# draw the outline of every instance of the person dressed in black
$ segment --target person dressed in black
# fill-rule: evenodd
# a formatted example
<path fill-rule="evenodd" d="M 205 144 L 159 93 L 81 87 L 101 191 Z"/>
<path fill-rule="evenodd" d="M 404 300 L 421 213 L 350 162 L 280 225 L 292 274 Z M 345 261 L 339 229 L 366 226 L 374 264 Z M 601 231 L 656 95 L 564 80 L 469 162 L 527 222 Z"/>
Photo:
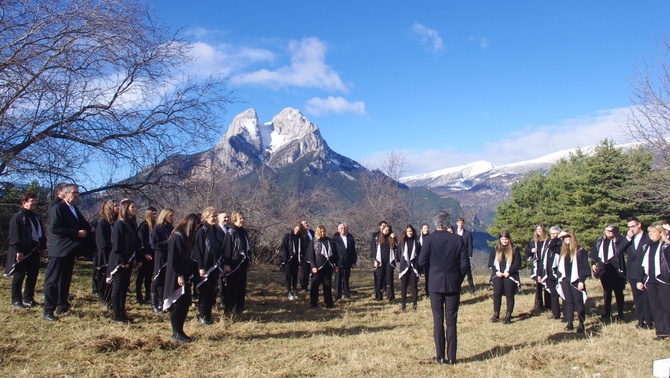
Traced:
<path fill-rule="evenodd" d="M 404 230 L 398 250 L 397 262 L 399 260 L 399 275 L 401 286 L 401 308 L 405 311 L 406 305 L 407 292 L 408 286 L 412 291 L 413 309 L 417 310 L 419 272 L 418 267 L 418 261 L 421 249 L 415 230 L 412 225 L 407 225 Z"/>
<path fill-rule="evenodd" d="M 153 231 L 152 236 L 154 252 L 154 265 L 153 278 L 150 292 L 152 309 L 153 313 L 163 313 L 163 301 L 162 297 L 165 280 L 165 274 L 167 265 L 168 247 L 168 239 L 173 230 L 174 214 L 174 210 L 167 208 L 162 209 L 157 218 L 157 223 Z"/>
<path fill-rule="evenodd" d="M 157 209 L 150 206 L 145 211 L 145 218 L 138 226 L 139 249 L 136 256 L 137 262 L 137 275 L 135 284 L 136 294 L 136 300 L 138 304 L 145 304 L 149 303 L 151 282 L 152 281 L 154 266 L 154 254 L 152 238 L 151 236 L 156 225 L 157 213 Z"/>
<path fill-rule="evenodd" d="M 384 291 L 386 290 L 388 302 L 394 301 L 394 281 L 393 272 L 396 266 L 396 249 L 398 246 L 397 240 L 390 225 L 386 225 L 382 229 L 377 239 L 376 247 L 374 255 L 372 256 L 373 266 L 376 271 L 375 292 L 375 300 L 382 300 Z"/>
<path fill-rule="evenodd" d="M 310 279 L 311 271 L 310 263 L 306 261 L 305 256 L 306 250 L 299 256 L 300 276 L 300 287 L 302 291 L 308 293 L 310 292 L 308 287 Z M 309 223 L 304 219 L 300 221 L 306 232 L 304 238 L 304 242 L 306 246 L 313 240 L 315 233 L 310 227 Z"/>
<path fill-rule="evenodd" d="M 667 339 L 670 335 L 670 269 L 669 264 L 670 258 L 669 254 L 670 250 L 669 245 L 670 241 L 666 238 L 662 225 L 653 225 L 648 228 L 648 235 L 650 242 L 643 247 L 644 253 L 642 260 L 643 275 L 638 278 L 637 289 L 648 292 L 649 301 L 655 325 L 656 340 L 658 341 Z"/>
<path fill-rule="evenodd" d="M 472 261 L 473 251 L 473 238 L 472 233 L 464 228 L 465 220 L 462 216 L 457 219 L 457 227 L 455 233 L 459 235 L 463 238 L 471 260 Z M 468 288 L 471 295 L 474 296 L 475 294 L 475 286 L 472 273 L 470 270 L 467 275 Z M 472 269 L 472 264 L 471 262 L 470 268 Z"/>
<path fill-rule="evenodd" d="M 537 314 L 551 308 L 550 299 L 550 293 L 546 291 L 544 285 L 541 280 L 543 270 L 541 262 L 546 254 L 549 243 L 549 236 L 546 231 L 545 224 L 536 224 L 534 231 L 533 236 L 529 241 L 525 250 L 525 256 L 527 260 L 531 260 L 532 262 L 530 279 L 534 282 L 535 290 L 535 298 L 532 313 Z"/>
<path fill-rule="evenodd" d="M 238 211 L 234 211 L 231 216 L 232 225 L 229 230 L 230 246 L 229 252 L 224 251 L 224 270 L 226 277 L 224 300 L 224 312 L 230 314 L 240 314 L 244 311 L 247 280 L 247 272 L 252 262 L 251 247 L 247 231 L 244 227 L 245 220 L 243 212 Z"/>
<path fill-rule="evenodd" d="M 623 291 L 626 285 L 626 278 L 624 255 L 618 251 L 618 245 L 621 241 L 622 237 L 619 233 L 617 224 L 610 224 L 605 228 L 603 236 L 599 237 L 594 245 L 589 257 L 594 264 L 592 270 L 595 277 L 600 279 L 603 289 L 604 312 L 601 316 L 602 320 L 609 321 L 611 317 L 612 291 L 616 299 L 617 307 L 617 315 L 616 319 L 619 321 L 624 321 L 624 296 Z"/>
<path fill-rule="evenodd" d="M 222 262 L 224 251 L 224 241 L 230 240 L 223 233 L 221 229 L 217 224 L 217 211 L 212 207 L 207 207 L 201 212 L 202 225 L 195 234 L 195 241 L 191 257 L 197 264 L 200 281 L 197 286 L 199 294 L 199 303 L 198 301 L 199 313 L 198 320 L 205 325 L 211 325 L 213 321 L 211 316 L 213 308 L 216 302 L 216 288 L 219 277 L 219 267 L 222 266 Z M 226 247 L 230 248 L 229 243 Z"/>
<path fill-rule="evenodd" d="M 429 295 L 433 317 L 433 333 L 436 355 L 432 360 L 440 364 L 455 364 L 457 351 L 457 322 L 461 285 L 469 269 L 470 259 L 463 239 L 456 235 L 445 230 L 450 224 L 450 215 L 442 210 L 434 216 L 434 224 L 437 230 L 424 238 L 419 259 L 419 267 L 430 267 Z M 446 322 L 446 340 L 445 337 L 445 320 Z M 445 360 L 445 346 L 447 358 Z"/>
<path fill-rule="evenodd" d="M 120 207 L 117 201 L 109 200 L 104 203 L 100 212 L 100 216 L 96 226 L 96 233 L 95 237 L 97 249 L 97 277 L 99 298 L 100 302 L 100 306 L 103 311 L 107 311 L 111 309 L 111 293 L 112 285 L 107 283 L 107 272 L 109 261 L 110 253 L 112 249 L 112 227 L 114 223 L 118 218 Z"/>
<path fill-rule="evenodd" d="M 325 227 L 321 225 L 317 227 L 314 238 L 308 246 L 306 254 L 306 259 L 310 264 L 312 271 L 310 286 L 310 303 L 312 308 L 318 307 L 319 286 L 323 286 L 323 291 L 324 301 L 327 308 L 334 307 L 332 295 L 332 272 L 338 270 L 337 263 L 338 259 L 337 252 L 327 234 Z"/>
<path fill-rule="evenodd" d="M 654 322 L 653 316 L 649 302 L 648 291 L 638 289 L 639 277 L 643 276 L 642 260 L 643 254 L 643 247 L 650 242 L 647 232 L 644 231 L 643 226 L 637 218 L 632 218 L 627 221 L 628 231 L 625 238 L 622 238 L 621 242 L 618 247 L 618 251 L 625 254 L 627 258 L 626 265 L 627 278 L 630 285 L 634 303 L 635 314 L 637 321 L 636 328 L 643 329 L 648 329 L 653 328 Z"/>
<path fill-rule="evenodd" d="M 429 266 L 425 266 L 420 268 L 420 273 L 423 274 L 425 291 L 425 297 L 429 297 L 428 285 L 429 275 Z M 420 234 L 418 238 L 419 245 L 423 245 L 423 239 L 430 234 L 430 226 L 426 223 L 422 224 Z"/>
<path fill-rule="evenodd" d="M 502 296 L 506 296 L 506 314 L 503 323 L 510 324 L 515 302 L 515 295 L 520 289 L 520 285 L 519 270 L 521 266 L 521 256 L 519 250 L 513 245 L 510 233 L 504 229 L 499 236 L 499 243 L 491 250 L 488 266 L 491 272 L 491 284 L 493 287 L 493 313 L 492 322 L 497 322 L 500 318 L 500 312 L 502 301 Z"/>
<path fill-rule="evenodd" d="M 333 235 L 332 240 L 333 244 L 336 249 L 338 257 L 337 267 L 338 266 L 335 278 L 335 299 L 339 300 L 343 294 L 349 300 L 351 293 L 349 281 L 350 281 L 351 268 L 355 268 L 357 261 L 357 252 L 354 237 L 348 232 L 349 226 L 345 223 L 343 223 L 338 226 L 338 232 Z"/>
<path fill-rule="evenodd" d="M 304 256 L 308 245 L 305 237 L 308 231 L 299 223 L 294 227 L 292 232 L 286 233 L 283 239 L 281 247 L 282 255 L 281 268 L 285 276 L 285 280 L 288 300 L 293 300 L 298 298 L 297 286 L 300 255 Z"/>
<path fill-rule="evenodd" d="M 193 274 L 192 270 L 191 255 L 195 242 L 195 235 L 201 224 L 201 218 L 195 214 L 188 214 L 174 229 L 168 240 L 167 266 L 165 276 L 163 303 L 164 310 L 170 312 L 170 319 L 173 339 L 180 343 L 188 343 L 193 340 L 185 334 L 183 327 L 192 301 L 191 297 L 190 280 Z"/>
<path fill-rule="evenodd" d="M 64 314 L 70 312 L 69 291 L 76 256 L 82 252 L 82 248 L 87 248 L 87 238 L 93 238 L 94 230 L 75 204 L 79 195 L 79 186 L 72 184 L 66 184 L 61 191 L 62 201 L 54 200 L 50 206 L 49 213 L 49 245 L 48 250 L 49 262 L 45 273 L 44 294 L 44 319 L 48 321 L 55 321 L 54 311 L 58 314 Z"/>
<path fill-rule="evenodd" d="M 12 278 L 11 291 L 12 307 L 19 309 L 27 307 L 33 307 L 38 305 L 34 298 L 35 287 L 39 273 L 40 257 L 46 254 L 46 234 L 41 220 L 35 212 L 38 204 L 38 199 L 36 194 L 29 192 L 20 197 L 20 210 L 11 217 L 9 224 L 9 248 L 6 262 L 5 275 Z"/>
<path fill-rule="evenodd" d="M 557 290 L 558 280 L 557 272 L 562 242 L 558 236 L 562 230 L 557 226 L 552 226 L 549 231 L 550 239 L 545 242 L 539 254 L 533 263 L 531 276 L 536 282 L 541 283 L 544 287 L 545 292 L 550 293 L 548 302 L 546 296 L 544 305 L 550 307 L 552 312 L 551 319 L 561 319 L 559 300 L 559 295 Z"/>
<path fill-rule="evenodd" d="M 133 321 L 127 316 L 126 309 L 126 305 L 127 289 L 130 283 L 130 279 L 131 271 L 130 267 L 136 255 L 139 246 L 137 234 L 136 217 L 137 209 L 135 203 L 131 200 L 121 200 L 119 215 L 113 226 L 111 235 L 112 247 L 109 257 L 108 271 L 107 276 L 107 282 L 112 284 L 111 299 L 112 307 L 114 315 L 112 321 L 116 323 L 128 323 Z"/>
<path fill-rule="evenodd" d="M 584 334 L 585 304 L 587 297 L 585 281 L 591 274 L 591 270 L 589 265 L 587 252 L 580 246 L 573 232 L 568 230 L 560 232 L 559 236 L 563 241 L 558 267 L 559 280 L 558 293 L 564 301 L 564 312 L 567 324 L 565 330 L 569 331 L 574 329 L 573 321 L 575 308 L 577 311 L 579 323 L 576 332 Z"/>

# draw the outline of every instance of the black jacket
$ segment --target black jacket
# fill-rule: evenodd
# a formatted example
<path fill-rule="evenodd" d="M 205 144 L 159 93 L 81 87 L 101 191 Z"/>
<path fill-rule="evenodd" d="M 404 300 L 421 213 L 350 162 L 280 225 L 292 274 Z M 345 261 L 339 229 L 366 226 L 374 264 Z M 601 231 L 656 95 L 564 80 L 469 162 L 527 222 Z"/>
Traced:
<path fill-rule="evenodd" d="M 77 216 L 76 218 L 65 201 L 61 200 L 50 207 L 49 212 L 49 220 L 50 224 L 49 233 L 49 242 L 48 257 L 72 257 L 84 253 L 89 241 L 94 242 L 93 236 L 90 232 L 91 226 L 76 206 L 74 206 Z M 86 230 L 88 234 L 87 238 L 82 238 L 78 237 L 78 230 Z"/>
<path fill-rule="evenodd" d="M 207 271 L 211 268 L 222 263 L 224 247 L 224 239 L 225 235 L 220 227 L 211 225 L 206 223 L 203 223 L 196 233 L 194 246 L 191 255 L 192 260 L 196 261 L 199 269 Z M 230 246 L 228 243 L 228 249 Z"/>
<path fill-rule="evenodd" d="M 309 243 L 306 255 L 306 259 L 312 269 L 315 268 L 320 269 L 327 265 L 332 266 L 336 266 L 339 258 L 336 249 L 329 238 L 325 237 L 321 239 L 314 239 Z M 330 257 L 326 258 L 322 252 L 325 247 L 330 253 Z"/>
<path fill-rule="evenodd" d="M 618 247 L 618 251 L 627 255 L 626 268 L 627 277 L 630 279 L 637 279 L 643 276 L 644 273 L 642 267 L 642 260 L 644 253 L 644 245 L 650 242 L 647 232 L 643 232 L 640 237 L 637 249 L 633 240 L 628 240 L 627 237 L 623 237 Z"/>
<path fill-rule="evenodd" d="M 337 251 L 338 258 L 337 267 L 349 269 L 353 265 L 357 264 L 357 254 L 354 237 L 348 233 L 345 236 L 347 243 L 346 248 L 342 237 L 339 233 L 335 233 L 332 238 L 332 243 Z"/>
<path fill-rule="evenodd" d="M 456 234 L 451 233 L 445 230 L 438 230 L 424 237 L 419 258 L 419 268 L 429 266 L 428 292 L 449 293 L 460 292 L 461 285 L 463 280 L 470 268 L 470 259 L 464 242 L 462 238 Z"/>
<path fill-rule="evenodd" d="M 16 254 L 20 252 L 26 257 L 33 253 L 35 255 L 30 255 L 39 258 L 42 250 L 46 249 L 46 231 L 40 219 L 36 213 L 22 208 L 20 211 L 13 215 L 9 224 L 9 248 L 7 256 L 5 273 L 9 273 L 16 262 Z M 42 230 L 42 234 L 38 241 L 34 241 L 32 237 L 33 228 L 37 225 Z"/>

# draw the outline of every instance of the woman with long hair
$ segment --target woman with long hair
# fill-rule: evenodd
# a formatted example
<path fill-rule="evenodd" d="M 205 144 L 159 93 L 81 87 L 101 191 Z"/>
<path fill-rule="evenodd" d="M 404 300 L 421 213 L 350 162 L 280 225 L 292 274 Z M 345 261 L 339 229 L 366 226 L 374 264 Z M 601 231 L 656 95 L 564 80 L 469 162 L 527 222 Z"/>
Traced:
<path fill-rule="evenodd" d="M 118 323 L 128 323 L 133 321 L 127 316 L 126 309 L 126 303 L 127 289 L 130 283 L 131 264 L 138 249 L 136 225 L 135 220 L 137 209 L 133 200 L 121 200 L 119 216 L 114 223 L 111 235 L 112 247 L 109 257 L 108 271 L 107 276 L 107 282 L 112 284 L 111 301 L 114 314 L 113 317 L 113 322 Z"/>
<path fill-rule="evenodd" d="M 316 228 L 314 239 L 309 243 L 306 254 L 306 259 L 309 263 L 311 267 L 310 300 L 311 308 L 318 307 L 319 286 L 323 285 L 323 294 L 326 307 L 330 308 L 334 307 L 332 295 L 332 272 L 338 270 L 337 264 L 338 258 L 336 249 L 327 235 L 325 226 L 321 225 Z"/>
<path fill-rule="evenodd" d="M 491 279 L 490 281 L 494 291 L 493 296 L 493 313 L 492 322 L 498 322 L 500 318 L 500 312 L 503 294 L 506 298 L 506 314 L 503 323 L 510 324 L 515 302 L 515 295 L 520 289 L 519 270 L 521 266 L 521 256 L 519 250 L 513 244 L 509 231 L 503 230 L 498 237 L 499 241 L 497 245 L 491 250 L 488 267 L 491 271 Z"/>
<path fill-rule="evenodd" d="M 419 272 L 418 267 L 418 260 L 421 248 L 416 232 L 412 225 L 407 225 L 401 238 L 399 251 L 397 258 L 399 262 L 399 275 L 401 286 L 401 293 L 402 309 L 405 310 L 406 304 L 407 290 L 409 285 L 412 292 L 413 305 L 413 309 L 417 310 Z"/>
<path fill-rule="evenodd" d="M 136 300 L 138 304 L 142 305 L 148 303 L 150 295 L 150 290 L 152 278 L 154 262 L 154 255 L 151 236 L 156 224 L 157 212 L 156 208 L 149 206 L 145 211 L 145 218 L 138 226 L 139 250 L 137 254 Z M 142 290 L 143 286 L 145 294 L 143 295 Z"/>
<path fill-rule="evenodd" d="M 656 336 L 656 341 L 667 339 L 670 335 L 670 276 L 669 257 L 670 249 L 668 247 L 670 243 L 666 236 L 662 225 L 656 224 L 648 227 L 648 235 L 651 242 L 643 247 L 644 253 L 642 261 L 642 265 L 644 273 L 643 277 L 638 277 L 637 289 L 641 291 L 647 290 L 652 314 L 654 320 Z"/>
<path fill-rule="evenodd" d="M 383 291 L 387 290 L 387 298 L 390 303 L 394 298 L 394 282 L 393 271 L 396 265 L 396 249 L 398 245 L 391 226 L 386 223 L 382 228 L 377 240 L 376 247 L 376 253 L 372 263 L 376 271 L 375 294 L 375 300 L 382 300 L 383 296 Z"/>
<path fill-rule="evenodd" d="M 307 231 L 301 223 L 297 223 L 291 232 L 285 234 L 281 247 L 282 255 L 281 268 L 285 275 L 287 295 L 289 300 L 298 299 L 297 288 L 299 261 L 300 257 L 305 255 L 307 248 Z"/>
<path fill-rule="evenodd" d="M 110 253 L 112 249 L 112 227 L 118 217 L 120 208 L 118 202 L 114 200 L 109 200 L 104 202 L 99 214 L 99 219 L 96 226 L 95 238 L 97 249 L 97 265 L 96 267 L 98 274 L 97 280 L 99 285 L 98 290 L 101 310 L 106 311 L 111 310 L 111 285 L 107 283 L 106 279 Z"/>
<path fill-rule="evenodd" d="M 188 343 L 193 340 L 185 334 L 183 327 L 192 301 L 191 298 L 190 279 L 193 275 L 191 255 L 195 242 L 195 235 L 201 224 L 201 219 L 198 215 L 191 213 L 186 216 L 175 228 L 169 238 L 168 242 L 167 265 L 165 277 L 163 308 L 170 313 L 170 321 L 174 339 L 180 343 Z"/>
<path fill-rule="evenodd" d="M 563 240 L 558 266 L 559 281 L 557 289 L 559 294 L 564 301 L 564 313 L 567 324 L 565 330 L 573 330 L 574 311 L 577 310 L 579 323 L 576 333 L 584 333 L 585 308 L 585 304 L 587 297 L 585 281 L 591 274 L 587 253 L 579 244 L 573 231 L 567 230 L 560 233 L 558 237 Z"/>
<path fill-rule="evenodd" d="M 163 208 L 160 212 L 157 218 L 157 222 L 152 234 L 154 253 L 154 262 L 153 277 L 150 294 L 153 313 L 163 313 L 162 302 L 162 296 L 165 279 L 165 274 L 167 262 L 168 246 L 168 240 L 173 228 L 174 217 L 175 211 L 169 208 Z"/>
<path fill-rule="evenodd" d="M 623 254 L 619 252 L 618 245 L 622 238 L 616 224 L 609 224 L 605 229 L 603 235 L 597 239 L 589 256 L 589 259 L 594 262 L 592 269 L 594 276 L 600 279 L 603 289 L 604 312 L 601 316 L 602 320 L 609 321 L 611 317 L 612 291 L 616 299 L 618 316 L 615 318 L 619 321 L 624 321 L 624 296 L 623 291 L 627 283 L 624 258 Z"/>
<path fill-rule="evenodd" d="M 240 211 L 234 211 L 231 216 L 232 225 L 228 231 L 231 245 L 228 251 L 224 251 L 224 271 L 226 276 L 226 280 L 224 300 L 224 311 L 228 314 L 241 314 L 244 310 L 247 281 L 247 271 L 252 262 L 251 249 L 251 245 L 247 231 L 244 227 L 245 221 L 244 214 Z"/>
<path fill-rule="evenodd" d="M 217 213 L 214 207 L 208 206 L 201 213 L 202 226 L 198 230 L 195 235 L 195 241 L 193 250 L 191 256 L 196 263 L 200 280 L 197 284 L 197 289 L 199 296 L 198 306 L 199 310 L 198 320 L 205 325 L 210 325 L 214 322 L 211 317 L 212 309 L 216 302 L 216 289 L 219 278 L 219 268 L 222 264 L 222 259 L 224 248 L 224 237 L 223 230 L 217 226 Z"/>
<path fill-rule="evenodd" d="M 550 300 L 550 293 L 546 291 L 541 279 L 543 275 L 542 262 L 549 246 L 549 236 L 546 231 L 545 224 L 536 224 L 534 231 L 533 236 L 529 241 L 525 250 L 526 259 L 533 261 L 530 278 L 535 283 L 535 297 L 533 313 L 538 314 L 551 307 Z"/>

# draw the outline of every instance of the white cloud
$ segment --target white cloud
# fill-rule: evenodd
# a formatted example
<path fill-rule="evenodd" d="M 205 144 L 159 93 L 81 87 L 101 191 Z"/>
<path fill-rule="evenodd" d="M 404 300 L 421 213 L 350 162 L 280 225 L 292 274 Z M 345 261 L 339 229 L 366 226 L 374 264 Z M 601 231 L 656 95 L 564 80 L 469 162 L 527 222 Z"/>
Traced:
<path fill-rule="evenodd" d="M 239 74 L 232 77 L 231 82 L 238 85 L 247 84 L 254 84 L 278 88 L 295 86 L 328 90 L 336 90 L 347 92 L 349 88 L 340 78 L 338 73 L 325 63 L 326 44 L 318 39 L 313 38 L 305 38 L 300 41 L 293 40 L 289 42 L 288 49 L 291 55 L 291 64 L 274 70 L 263 69 L 248 73 Z"/>
<path fill-rule="evenodd" d="M 485 49 L 489 47 L 490 43 L 490 39 L 479 35 L 475 35 L 477 36 L 472 36 L 468 39 L 471 41 L 479 43 L 479 47 L 482 49 Z"/>
<path fill-rule="evenodd" d="M 334 97 L 330 96 L 325 99 L 315 97 L 310 99 L 306 103 L 305 112 L 317 116 L 319 116 L 328 113 L 334 113 L 338 114 L 345 113 L 352 113 L 361 115 L 365 114 L 365 102 L 350 102 L 342 97 Z"/>
<path fill-rule="evenodd" d="M 266 63 L 274 61 L 276 57 L 274 53 L 268 50 L 243 46 L 237 46 L 229 44 L 220 44 L 214 45 L 203 42 L 196 42 L 191 45 L 191 53 L 194 59 L 193 66 L 190 68 L 196 73 L 217 74 L 230 75 L 230 74 L 244 69 L 252 65 L 260 63 Z"/>
<path fill-rule="evenodd" d="M 528 126 L 518 131 L 501 135 L 500 139 L 493 143 L 486 143 L 482 145 L 480 153 L 469 153 L 452 149 L 442 150 L 402 151 L 407 161 L 407 171 L 405 176 L 432 172 L 437 170 L 475 162 L 481 160 L 486 160 L 497 166 L 535 159 L 559 151 L 595 145 L 607 137 L 617 143 L 623 143 L 630 142 L 632 138 L 625 133 L 622 127 L 626 119 L 628 108 L 599 111 L 594 114 L 564 120 L 553 125 L 535 126 Z M 367 162 L 366 166 L 374 167 L 387 155 L 389 151 L 380 151 L 362 159 Z"/>
<path fill-rule="evenodd" d="M 414 23 L 412 27 L 412 32 L 413 36 L 417 38 L 420 42 L 423 45 L 430 51 L 436 53 L 441 52 L 444 48 L 444 44 L 442 39 L 439 35 L 438 31 L 429 28 L 419 23 Z"/>

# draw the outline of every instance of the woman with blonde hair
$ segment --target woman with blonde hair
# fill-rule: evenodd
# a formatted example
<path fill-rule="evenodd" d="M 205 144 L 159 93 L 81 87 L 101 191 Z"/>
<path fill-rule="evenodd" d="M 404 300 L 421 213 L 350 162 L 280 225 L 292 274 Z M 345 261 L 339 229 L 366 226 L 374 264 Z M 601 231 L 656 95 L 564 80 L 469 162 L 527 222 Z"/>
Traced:
<path fill-rule="evenodd" d="M 659 224 L 656 224 L 648 227 L 648 235 L 651 242 L 643 247 L 644 254 L 642 261 L 642 266 L 644 273 L 643 277 L 638 277 L 637 289 L 641 291 L 647 290 L 650 306 L 655 325 L 656 334 L 655 341 L 667 339 L 670 335 L 670 277 L 669 256 L 670 250 L 669 246 L 670 242 L 667 238 L 663 226 Z"/>
<path fill-rule="evenodd" d="M 310 303 L 312 308 L 316 308 L 318 305 L 319 286 L 323 285 L 323 291 L 324 301 L 327 308 L 334 307 L 332 295 L 332 273 L 338 270 L 337 264 L 338 258 L 336 249 L 328 237 L 325 226 L 321 225 L 316 228 L 315 236 L 309 244 L 306 253 L 306 259 L 311 266 Z"/>
<path fill-rule="evenodd" d="M 209 206 L 204 209 L 201 214 L 202 225 L 195 234 L 195 241 L 193 250 L 191 256 L 192 260 L 196 262 L 198 275 L 200 279 L 197 285 L 197 290 L 199 294 L 199 313 L 198 320 L 205 325 L 209 325 L 213 323 L 211 316 L 212 310 L 216 301 L 216 286 L 219 279 L 219 268 L 222 264 L 222 259 L 224 247 L 223 243 L 225 236 L 222 229 L 217 226 L 217 212 L 213 207 Z"/>
<path fill-rule="evenodd" d="M 576 333 L 584 333 L 585 308 L 585 304 L 587 297 L 585 281 L 591 274 L 587 253 L 579 244 L 573 231 L 567 230 L 561 232 L 558 237 L 563 240 L 558 266 L 558 271 L 559 277 L 557 290 L 559 294 L 564 301 L 564 313 L 567 324 L 565 330 L 569 331 L 574 329 L 573 321 L 575 308 L 577 310 L 579 323 Z"/>
<path fill-rule="evenodd" d="M 491 250 L 488 267 L 491 271 L 491 277 L 490 281 L 494 291 L 493 296 L 493 316 L 490 322 L 498 322 L 500 318 L 500 312 L 502 301 L 502 296 L 506 296 L 506 314 L 503 323 L 510 324 L 515 302 L 515 295 L 520 289 L 520 285 L 519 270 L 521 266 L 521 254 L 517 247 L 514 246 L 509 231 L 503 230 L 499 235 L 499 243 Z"/>
<path fill-rule="evenodd" d="M 228 229 L 228 234 L 230 238 L 230 248 L 224 252 L 224 271 L 226 282 L 224 299 L 225 303 L 224 311 L 228 314 L 240 314 L 244 311 L 247 281 L 247 271 L 252 262 L 251 250 L 251 246 L 247 230 L 244 228 L 245 220 L 244 214 L 240 211 L 234 211 L 231 216 L 232 226 Z"/>
<path fill-rule="evenodd" d="M 149 206 L 145 211 L 145 218 L 138 226 L 138 237 L 139 241 L 137 257 L 136 296 L 137 303 L 142 305 L 149 303 L 150 292 L 150 288 L 153 275 L 154 258 L 153 243 L 151 236 L 156 224 L 157 214 L 156 208 Z"/>
<path fill-rule="evenodd" d="M 109 261 L 109 257 L 112 247 L 112 226 L 118 217 L 120 208 L 118 202 L 114 200 L 110 200 L 104 202 L 99 215 L 100 217 L 96 226 L 95 238 L 97 250 L 96 268 L 98 273 L 97 277 L 100 306 L 102 310 L 107 311 L 111 308 L 111 285 L 106 282 L 106 275 Z"/>

